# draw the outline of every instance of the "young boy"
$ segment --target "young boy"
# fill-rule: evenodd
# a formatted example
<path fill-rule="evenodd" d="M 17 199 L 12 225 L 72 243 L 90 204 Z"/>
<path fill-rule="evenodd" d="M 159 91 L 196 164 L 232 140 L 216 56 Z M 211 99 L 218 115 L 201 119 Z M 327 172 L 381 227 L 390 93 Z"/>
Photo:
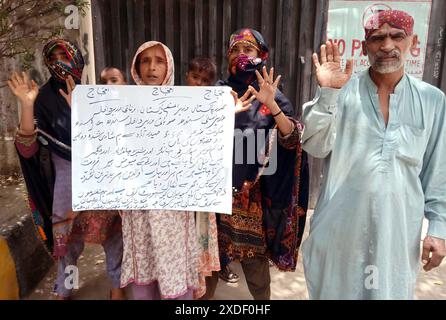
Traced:
<path fill-rule="evenodd" d="M 106 67 L 101 71 L 99 83 L 101 84 L 112 85 L 126 85 L 127 83 L 126 78 L 123 71 L 118 68 L 114 67 Z"/>
<path fill-rule="evenodd" d="M 202 293 L 196 292 L 196 296 L 201 296 L 201 299 L 208 299 L 212 298 L 214 294 L 213 290 L 209 290 L 202 296 L 204 289 L 204 276 L 208 282 L 211 275 L 218 272 L 220 278 L 227 282 L 234 283 L 239 280 L 239 276 L 236 274 L 227 266 L 222 270 L 219 264 L 218 241 L 216 222 L 216 215 L 211 213 L 196 212 L 196 221 L 197 233 L 202 257 L 200 257 L 200 276 Z M 189 86 L 213 86 L 215 82 L 217 71 L 216 65 L 211 59 L 203 57 L 199 57 L 192 59 L 189 63 L 188 70 L 186 74 L 186 84 Z"/>
<path fill-rule="evenodd" d="M 211 59 L 202 57 L 197 57 L 189 62 L 188 70 L 186 74 L 186 82 L 188 86 L 213 86 L 216 78 L 217 69 L 215 63 Z"/>

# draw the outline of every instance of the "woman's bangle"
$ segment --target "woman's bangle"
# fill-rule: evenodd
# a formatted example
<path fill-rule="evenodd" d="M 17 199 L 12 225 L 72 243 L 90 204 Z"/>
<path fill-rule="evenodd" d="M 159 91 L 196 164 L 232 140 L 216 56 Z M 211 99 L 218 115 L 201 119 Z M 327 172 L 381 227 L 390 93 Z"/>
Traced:
<path fill-rule="evenodd" d="M 271 116 L 274 118 L 282 113 L 282 110 L 279 111 L 279 112 L 274 115 Z"/>

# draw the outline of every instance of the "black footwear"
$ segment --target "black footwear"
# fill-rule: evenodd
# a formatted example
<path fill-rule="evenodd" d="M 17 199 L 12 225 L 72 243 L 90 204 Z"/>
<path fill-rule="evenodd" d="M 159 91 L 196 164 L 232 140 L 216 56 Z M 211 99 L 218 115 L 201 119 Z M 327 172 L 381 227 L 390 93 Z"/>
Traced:
<path fill-rule="evenodd" d="M 219 277 L 223 280 L 229 283 L 235 283 L 239 281 L 239 276 L 232 271 L 229 267 L 230 266 L 226 266 L 220 271 L 219 272 Z"/>

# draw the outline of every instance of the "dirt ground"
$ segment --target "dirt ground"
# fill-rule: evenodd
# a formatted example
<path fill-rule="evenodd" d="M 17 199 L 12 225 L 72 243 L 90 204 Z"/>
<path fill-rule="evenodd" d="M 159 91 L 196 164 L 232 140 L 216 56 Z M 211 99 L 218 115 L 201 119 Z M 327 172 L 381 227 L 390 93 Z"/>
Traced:
<path fill-rule="evenodd" d="M 105 256 L 101 246 L 96 246 L 88 245 L 85 250 L 79 262 L 80 285 L 80 289 L 74 294 L 73 299 L 78 300 L 84 299 L 88 300 L 103 299 L 108 299 L 110 286 L 107 277 L 105 269 Z M 271 267 L 271 285 L 272 299 L 277 300 L 297 300 L 308 299 L 308 295 L 305 282 L 302 264 L 300 260 L 296 272 L 290 273 L 279 272 L 276 268 Z M 446 299 L 446 261 L 443 261 L 442 265 L 438 268 L 428 273 L 420 271 L 418 278 L 414 299 Z M 219 281 L 214 299 L 219 300 L 248 300 L 252 299 L 247 287 L 240 264 L 238 263 L 232 263 L 231 267 L 240 277 L 240 281 L 234 284 L 230 284 L 223 281 Z M 55 269 L 53 267 L 34 292 L 28 299 L 53 299 L 52 290 L 55 277 Z M 305 238 L 308 234 L 308 227 L 305 236 Z"/>

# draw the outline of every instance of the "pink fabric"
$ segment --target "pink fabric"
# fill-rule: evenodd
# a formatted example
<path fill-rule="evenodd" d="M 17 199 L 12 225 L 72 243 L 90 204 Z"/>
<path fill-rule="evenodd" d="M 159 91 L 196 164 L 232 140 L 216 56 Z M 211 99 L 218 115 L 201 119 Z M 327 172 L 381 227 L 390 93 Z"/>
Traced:
<path fill-rule="evenodd" d="M 156 282 L 159 288 L 161 299 L 167 299 L 174 298 L 185 294 L 188 289 L 197 289 L 199 285 L 198 277 L 199 251 L 194 218 L 194 212 L 159 210 L 152 210 L 138 211 L 122 211 L 123 236 L 124 250 L 121 277 L 121 287 L 125 287 L 131 283 L 141 286 L 150 285 Z"/>
<path fill-rule="evenodd" d="M 133 283 L 131 286 L 134 301 L 135 300 L 159 300 L 161 299 L 158 287 L 156 282 L 146 285 L 138 285 Z"/>
<path fill-rule="evenodd" d="M 132 284 L 131 288 L 134 300 L 161 300 L 160 292 L 156 281 L 148 285 L 140 285 Z M 177 300 L 193 300 L 193 289 L 188 289 L 185 293 L 178 296 L 172 297 L 167 297 L 164 299 Z"/>
<path fill-rule="evenodd" d="M 133 59 L 131 69 L 131 74 L 133 79 L 137 85 L 144 85 L 144 83 L 139 76 L 135 67 L 137 57 L 145 50 L 154 46 L 159 45 L 162 47 L 166 56 L 167 64 L 167 71 L 166 76 L 161 85 L 174 86 L 174 62 L 172 54 L 169 48 L 163 44 L 159 42 L 155 41 L 148 41 L 139 47 Z"/>
<path fill-rule="evenodd" d="M 206 277 L 211 276 L 213 271 L 220 271 L 220 264 L 218 246 L 217 224 L 216 219 L 216 213 L 196 212 L 195 219 L 200 254 L 199 259 L 199 268 L 198 266 L 200 287 L 194 291 L 194 298 L 197 299 L 203 296 L 206 292 Z"/>
<path fill-rule="evenodd" d="M 22 134 L 18 131 L 16 134 L 15 143 L 17 149 L 21 156 L 25 158 L 30 158 L 38 151 L 39 147 L 37 140 L 36 141 L 37 135 L 37 131 L 30 135 L 26 135 Z"/>
<path fill-rule="evenodd" d="M 122 211 L 123 239 L 124 249 L 121 278 L 121 288 L 130 284 L 144 287 L 156 283 L 161 299 L 169 299 L 178 297 L 188 294 L 188 290 L 198 288 L 199 284 L 198 278 L 199 250 L 193 212 L 162 210 L 139 210 L 129 211 Z M 131 71 L 134 81 L 139 85 L 144 85 L 142 79 L 138 76 L 135 66 L 137 56 L 148 48 L 159 45 L 163 48 L 167 59 L 167 73 L 162 85 L 174 85 L 174 63 L 172 54 L 166 46 L 159 42 L 149 41 L 142 45 L 137 51 L 133 60 Z M 137 295 L 142 292 L 137 290 Z"/>
<path fill-rule="evenodd" d="M 399 29 L 404 30 L 409 37 L 413 34 L 414 20 L 412 16 L 407 13 L 403 11 L 397 10 L 383 10 L 374 13 L 369 19 L 364 26 L 365 30 L 365 39 L 369 38 L 373 32 L 377 30 L 387 23 L 392 27 Z"/>
<path fill-rule="evenodd" d="M 23 144 L 16 141 L 17 142 L 15 144 L 17 148 L 19 153 L 25 158 L 29 158 L 33 156 L 38 150 L 38 145 L 37 141 L 34 141 L 31 145 L 27 146 Z"/>

